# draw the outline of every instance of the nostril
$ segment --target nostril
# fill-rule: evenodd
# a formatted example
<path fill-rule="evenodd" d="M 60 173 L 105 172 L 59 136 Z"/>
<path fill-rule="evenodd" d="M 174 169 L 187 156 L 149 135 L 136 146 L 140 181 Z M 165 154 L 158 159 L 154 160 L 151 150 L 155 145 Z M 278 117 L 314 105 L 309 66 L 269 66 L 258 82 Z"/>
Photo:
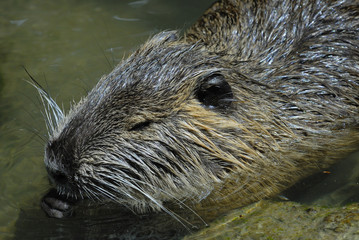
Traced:
<path fill-rule="evenodd" d="M 48 174 L 50 179 L 52 183 L 57 184 L 64 184 L 68 183 L 69 178 L 67 176 L 65 172 L 59 169 L 53 169 L 47 168 Z"/>
<path fill-rule="evenodd" d="M 54 177 L 55 182 L 59 183 L 60 184 L 64 184 L 68 182 L 68 177 L 65 175 L 66 174 L 60 171 L 54 171 L 52 174 L 53 179 Z"/>

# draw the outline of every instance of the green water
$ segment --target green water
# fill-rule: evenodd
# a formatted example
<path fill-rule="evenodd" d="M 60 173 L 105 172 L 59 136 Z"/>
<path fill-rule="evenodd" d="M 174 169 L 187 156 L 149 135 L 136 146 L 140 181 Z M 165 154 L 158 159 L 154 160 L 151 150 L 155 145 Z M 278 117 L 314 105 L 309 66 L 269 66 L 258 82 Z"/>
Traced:
<path fill-rule="evenodd" d="M 58 103 L 63 103 L 64 109 L 68 109 L 71 101 L 76 101 L 86 94 L 103 74 L 108 73 L 122 58 L 155 33 L 167 29 L 184 29 L 196 20 L 212 1 L 208 0 L 194 1 L 185 0 L 170 1 L 160 0 L 124 1 L 68 0 L 49 1 L 43 0 L 1 0 L 0 5 L 0 238 L 13 236 L 16 222 L 20 213 L 39 208 L 40 198 L 49 187 L 43 162 L 43 148 L 46 130 L 41 111 L 42 107 L 35 90 L 26 82 L 29 78 L 23 68 L 24 65 L 34 78 L 50 91 Z"/>

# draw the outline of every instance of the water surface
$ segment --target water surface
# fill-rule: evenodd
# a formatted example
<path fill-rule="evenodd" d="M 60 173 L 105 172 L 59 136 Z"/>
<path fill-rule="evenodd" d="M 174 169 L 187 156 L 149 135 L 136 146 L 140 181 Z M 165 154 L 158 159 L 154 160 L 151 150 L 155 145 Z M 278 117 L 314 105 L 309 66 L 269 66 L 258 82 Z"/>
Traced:
<path fill-rule="evenodd" d="M 52 94 L 64 109 L 68 111 L 71 101 L 77 101 L 88 92 L 101 76 L 109 72 L 122 58 L 155 33 L 167 29 L 184 29 L 194 22 L 210 4 L 209 0 L 194 1 L 184 0 L 171 1 L 159 0 L 122 1 L 108 0 L 104 1 L 94 0 L 61 0 L 57 1 L 35 0 L 0 0 L 0 232 L 0 236 L 13 236 L 19 215 L 29 213 L 29 221 L 42 223 L 48 221 L 39 209 L 39 200 L 49 187 L 43 162 L 43 148 L 46 137 L 46 130 L 41 111 L 42 107 L 35 90 L 25 81 L 29 79 L 23 67 Z M 21 237 L 22 231 L 17 228 L 17 235 Z M 30 213 L 41 214 L 37 218 Z M 42 236 L 52 236 L 48 233 Z"/>

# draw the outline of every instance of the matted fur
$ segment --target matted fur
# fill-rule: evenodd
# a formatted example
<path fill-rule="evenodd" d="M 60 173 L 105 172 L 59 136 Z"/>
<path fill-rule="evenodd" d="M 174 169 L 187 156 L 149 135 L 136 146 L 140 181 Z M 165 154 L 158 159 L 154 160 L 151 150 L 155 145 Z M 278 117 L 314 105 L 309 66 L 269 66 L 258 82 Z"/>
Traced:
<path fill-rule="evenodd" d="M 45 163 L 50 176 L 60 193 L 100 201 L 107 199 L 126 205 L 140 212 L 150 209 L 165 210 L 164 203 L 169 202 L 203 205 L 207 204 L 229 202 L 234 206 L 240 206 L 262 198 L 272 196 L 292 185 L 299 179 L 325 167 L 354 150 L 359 145 L 359 1 L 279 0 L 250 0 L 236 1 L 224 0 L 214 4 L 182 38 L 175 32 L 164 32 L 157 34 L 121 63 L 109 74 L 103 77 L 90 93 L 63 117 L 55 112 L 56 125 L 52 127 L 46 148 Z M 206 79 L 214 75 L 222 76 L 231 87 L 233 95 L 226 100 L 228 107 L 222 109 L 207 106 L 200 101 L 197 93 Z"/>

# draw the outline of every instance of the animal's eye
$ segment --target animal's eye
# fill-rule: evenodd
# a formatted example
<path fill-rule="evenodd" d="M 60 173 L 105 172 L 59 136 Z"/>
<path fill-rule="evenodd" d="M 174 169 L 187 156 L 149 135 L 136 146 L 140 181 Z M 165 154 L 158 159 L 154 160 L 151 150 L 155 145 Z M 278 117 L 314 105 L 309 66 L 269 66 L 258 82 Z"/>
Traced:
<path fill-rule="evenodd" d="M 128 130 L 130 131 L 139 131 L 143 129 L 151 124 L 151 121 L 143 121 L 145 122 L 141 122 L 134 125 Z"/>
<path fill-rule="evenodd" d="M 233 101 L 233 95 L 232 90 L 230 86 L 224 77 L 220 74 L 214 74 L 207 77 L 201 84 L 197 92 L 197 97 L 200 102 L 207 107 L 212 108 L 219 108 L 224 109 L 230 106 Z"/>

